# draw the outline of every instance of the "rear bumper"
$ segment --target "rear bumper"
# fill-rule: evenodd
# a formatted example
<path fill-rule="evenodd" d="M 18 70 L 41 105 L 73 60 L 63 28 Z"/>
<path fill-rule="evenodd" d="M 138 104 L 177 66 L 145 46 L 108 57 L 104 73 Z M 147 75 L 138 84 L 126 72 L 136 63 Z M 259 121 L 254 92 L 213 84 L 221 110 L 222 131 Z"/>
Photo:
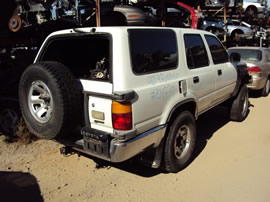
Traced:
<path fill-rule="evenodd" d="M 102 134 L 104 138 L 104 133 L 98 130 L 90 129 L 90 131 L 94 131 L 94 135 L 88 133 L 88 137 L 83 139 L 84 143 L 83 142 L 84 147 L 79 149 L 75 147 L 74 149 L 88 154 L 108 161 L 115 162 L 122 162 L 129 159 L 151 147 L 154 148 L 158 147 L 162 140 L 165 135 L 166 127 L 165 125 L 163 126 L 159 126 L 143 133 L 138 135 L 133 138 L 126 141 L 120 140 L 119 138 L 115 138 L 101 142 L 99 138 L 91 139 L 89 142 L 89 137 L 98 136 L 98 134 Z M 107 134 L 109 138 L 112 135 Z M 85 132 L 81 133 L 85 136 Z M 100 153 L 101 149 L 104 152 Z M 91 149 L 95 147 L 95 150 Z M 128 136 L 130 134 L 125 134 Z M 95 145 L 88 145 L 93 144 Z"/>
<path fill-rule="evenodd" d="M 266 83 L 267 78 L 256 76 L 252 76 L 252 80 L 251 80 L 252 82 L 247 85 L 248 88 L 252 90 L 256 90 L 263 89 Z"/>
<path fill-rule="evenodd" d="M 157 147 L 160 143 L 165 134 L 166 128 L 165 126 L 160 126 L 158 127 L 150 130 L 135 137 L 135 138 L 125 142 L 120 142 L 116 140 L 112 140 L 110 146 L 110 153 L 111 161 L 114 162 L 121 162 L 126 160 L 142 152 L 146 149 L 150 147 Z"/>

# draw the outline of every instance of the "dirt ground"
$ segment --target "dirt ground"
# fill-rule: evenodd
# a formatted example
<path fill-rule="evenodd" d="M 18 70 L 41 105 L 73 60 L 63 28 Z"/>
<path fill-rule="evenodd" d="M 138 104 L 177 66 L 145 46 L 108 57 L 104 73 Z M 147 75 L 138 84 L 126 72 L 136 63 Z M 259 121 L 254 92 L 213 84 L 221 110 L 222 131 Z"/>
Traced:
<path fill-rule="evenodd" d="M 64 157 L 58 152 L 61 145 L 53 141 L 40 140 L 27 145 L 19 143 L 7 144 L 0 140 L 0 201 L 95 201 L 172 201 L 183 202 L 211 201 L 226 202 L 230 201 L 241 202 L 270 202 L 270 125 L 269 121 L 270 111 L 270 96 L 266 98 L 250 98 L 251 105 L 249 117 L 242 123 L 229 122 L 226 118 L 226 111 L 221 108 L 217 108 L 201 116 L 197 123 L 198 145 L 193 162 L 184 170 L 176 174 L 170 174 L 148 168 L 131 161 L 121 164 L 110 164 L 97 161 L 90 157 L 74 155 Z"/>

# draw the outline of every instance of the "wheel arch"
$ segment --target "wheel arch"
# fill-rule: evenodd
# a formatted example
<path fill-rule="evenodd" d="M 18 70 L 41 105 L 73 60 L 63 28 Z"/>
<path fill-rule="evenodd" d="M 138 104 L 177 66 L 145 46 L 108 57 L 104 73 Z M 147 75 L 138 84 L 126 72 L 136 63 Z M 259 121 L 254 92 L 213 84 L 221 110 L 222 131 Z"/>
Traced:
<path fill-rule="evenodd" d="M 243 30 L 239 29 L 234 29 L 232 32 L 231 36 L 232 36 L 236 33 L 244 34 Z"/>
<path fill-rule="evenodd" d="M 187 100 L 179 103 L 175 105 L 176 106 L 172 109 L 168 118 L 168 124 L 165 136 L 162 142 L 164 142 L 160 145 L 162 148 L 162 153 L 160 158 L 166 171 L 175 173 L 183 169 L 189 165 L 193 158 L 193 152 L 195 147 L 196 135 L 196 124 L 194 116 L 195 116 L 197 109 L 196 103 L 194 99 L 189 99 Z M 185 117 L 187 118 L 188 115 L 190 122 L 192 129 L 193 138 L 192 138 L 188 141 L 192 141 L 190 148 L 186 154 L 180 159 L 176 160 L 179 162 L 175 162 L 175 157 L 172 157 L 172 151 L 171 153 L 172 143 L 172 137 L 175 138 L 171 134 L 176 134 L 175 127 L 179 127 L 179 120 L 182 120 L 184 116 Z"/>
<path fill-rule="evenodd" d="M 195 100 L 193 99 L 189 99 L 175 105 L 169 114 L 168 119 L 167 117 L 167 122 L 169 126 L 172 124 L 175 119 L 181 112 L 186 110 L 191 112 L 192 116 L 193 114 L 196 120 L 197 116 L 197 105 Z"/>
<path fill-rule="evenodd" d="M 248 12 L 250 8 L 251 9 L 254 11 L 254 14 L 257 14 L 257 7 L 253 5 L 249 5 L 246 9 L 245 12 Z"/>
<path fill-rule="evenodd" d="M 241 37 L 239 36 L 237 36 L 237 34 L 242 35 L 244 35 L 244 31 L 240 29 L 234 29 L 231 34 L 230 36 L 233 41 L 239 42 L 241 39 Z"/>

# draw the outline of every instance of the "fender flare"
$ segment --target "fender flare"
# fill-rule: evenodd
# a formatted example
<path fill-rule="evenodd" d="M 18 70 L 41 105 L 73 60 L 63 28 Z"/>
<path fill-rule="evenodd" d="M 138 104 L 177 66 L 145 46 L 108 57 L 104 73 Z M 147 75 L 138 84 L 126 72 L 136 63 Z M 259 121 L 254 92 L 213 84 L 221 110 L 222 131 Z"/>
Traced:
<path fill-rule="evenodd" d="M 193 98 L 189 98 L 176 104 L 171 110 L 167 118 L 167 123 L 169 123 L 174 113 L 175 112 L 183 106 L 189 104 L 191 104 L 195 106 L 190 106 L 193 108 L 188 108 L 189 112 L 190 110 L 191 112 L 194 116 L 196 120 L 197 118 L 197 104 L 195 99 Z"/>

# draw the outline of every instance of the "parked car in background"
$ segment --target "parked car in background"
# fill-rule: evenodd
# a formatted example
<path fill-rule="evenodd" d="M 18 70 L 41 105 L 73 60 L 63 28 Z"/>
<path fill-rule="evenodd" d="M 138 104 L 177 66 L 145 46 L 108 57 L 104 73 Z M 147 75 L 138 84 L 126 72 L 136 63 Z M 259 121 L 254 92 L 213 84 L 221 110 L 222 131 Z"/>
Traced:
<path fill-rule="evenodd" d="M 224 6 L 224 2 L 225 3 L 227 7 L 232 8 L 237 6 L 243 1 L 241 0 L 205 0 L 203 6 L 202 4 L 202 8 L 220 8 Z"/>
<path fill-rule="evenodd" d="M 249 24 L 243 21 L 241 22 L 238 20 L 228 20 L 226 24 L 224 24 L 223 20 L 204 20 L 199 28 L 200 29 L 205 30 L 213 33 L 218 36 L 222 35 L 226 32 L 227 37 L 232 37 L 230 38 L 234 41 L 238 41 L 242 38 L 244 38 L 249 39 L 253 37 L 254 33 Z"/>
<path fill-rule="evenodd" d="M 22 30 L 29 30 L 31 27 L 34 30 L 41 25 L 50 25 L 50 29 L 53 31 L 61 29 L 60 23 L 65 28 L 83 26 L 96 26 L 96 17 L 95 19 L 96 11 L 96 5 L 94 1 L 79 1 L 57 0 L 45 1 L 47 0 L 34 0 L 30 1 L 26 0 L 21 0 L 16 2 L 16 8 L 13 13 L 13 15 L 10 19 L 8 25 L 11 32 L 18 32 Z M 148 25 L 151 21 L 145 13 L 138 8 L 123 4 L 119 5 L 117 0 L 100 0 L 100 15 L 101 25 L 105 26 L 142 25 Z"/>
<path fill-rule="evenodd" d="M 225 27 L 227 34 L 227 36 L 231 37 L 234 41 L 238 41 L 242 38 L 244 38 L 249 39 L 253 37 L 254 33 L 252 29 L 251 30 L 251 25 L 243 21 L 235 20 L 228 20 Z"/>
<path fill-rule="evenodd" d="M 242 4 L 243 11 L 245 14 L 245 16 L 253 16 L 259 13 L 261 13 L 265 12 L 265 8 L 266 9 L 264 4 L 258 0 L 243 0 L 243 6 Z"/>
<path fill-rule="evenodd" d="M 224 35 L 225 31 L 225 26 L 223 22 L 222 21 L 212 20 L 203 20 L 200 26 L 199 25 L 199 29 L 200 29 L 211 32 L 212 33 L 219 37 Z"/>
<path fill-rule="evenodd" d="M 269 94 L 270 88 L 270 50 L 269 48 L 249 47 L 234 47 L 228 49 L 229 53 L 236 52 L 240 54 L 241 55 L 241 59 L 242 61 L 247 63 L 249 75 L 251 76 L 252 80 L 252 81 L 248 86 L 248 88 L 252 90 L 259 90 L 262 96 L 266 96 Z"/>

